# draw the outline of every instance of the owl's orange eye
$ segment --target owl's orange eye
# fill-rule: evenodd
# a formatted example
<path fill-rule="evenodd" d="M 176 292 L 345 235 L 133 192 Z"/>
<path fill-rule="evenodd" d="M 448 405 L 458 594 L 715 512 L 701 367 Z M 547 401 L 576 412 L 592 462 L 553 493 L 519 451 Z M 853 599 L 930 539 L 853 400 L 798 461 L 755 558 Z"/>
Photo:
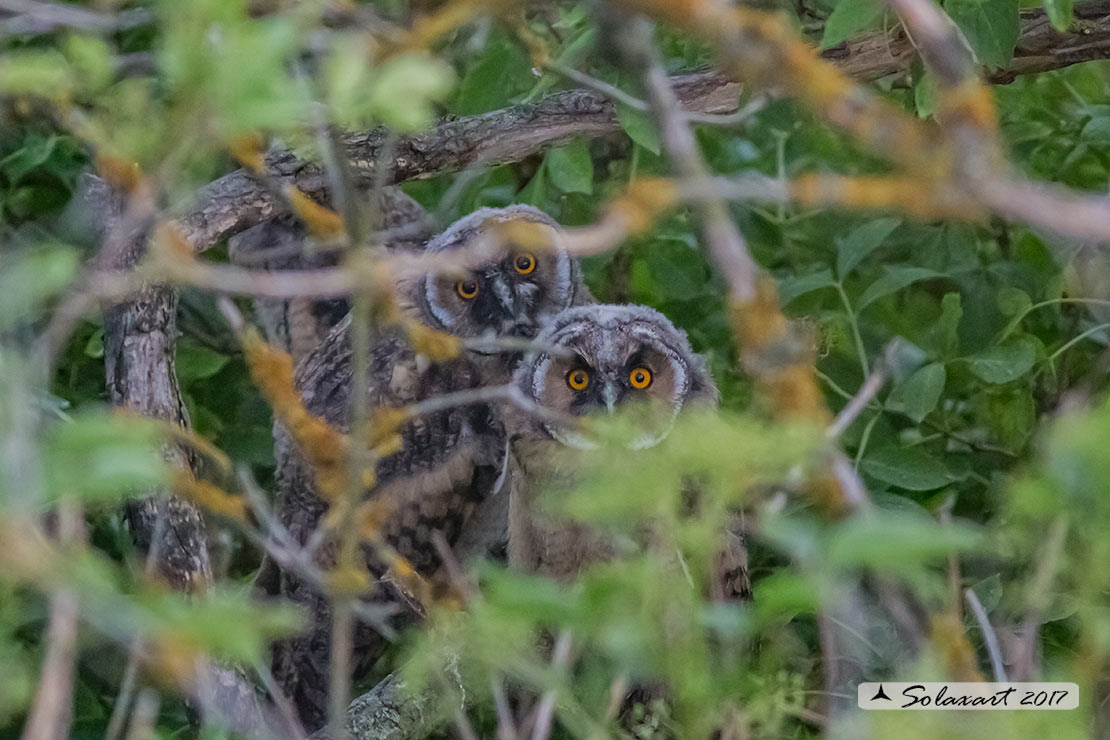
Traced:
<path fill-rule="evenodd" d="M 629 377 L 629 381 L 632 387 L 639 390 L 645 389 L 650 386 L 652 379 L 652 374 L 647 368 L 639 367 L 631 371 Z"/>
<path fill-rule="evenodd" d="M 577 369 L 568 373 L 567 378 L 567 383 L 569 387 L 575 390 L 583 390 L 589 385 L 589 375 L 585 370 Z"/>
<path fill-rule="evenodd" d="M 513 265 L 519 274 L 528 274 L 534 271 L 536 264 L 536 259 L 531 253 L 519 253 L 514 259 Z"/>
<path fill-rule="evenodd" d="M 478 283 L 474 280 L 460 280 L 456 285 L 456 291 L 461 298 L 468 300 L 472 299 L 478 294 Z"/>

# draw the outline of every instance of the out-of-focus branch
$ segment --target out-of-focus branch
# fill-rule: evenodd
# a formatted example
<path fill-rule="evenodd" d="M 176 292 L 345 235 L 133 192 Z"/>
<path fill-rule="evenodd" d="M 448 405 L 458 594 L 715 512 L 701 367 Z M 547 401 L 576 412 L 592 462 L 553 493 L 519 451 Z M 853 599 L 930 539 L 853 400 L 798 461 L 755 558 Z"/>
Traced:
<path fill-rule="evenodd" d="M 90 33 L 111 33 L 150 24 L 154 19 L 154 14 L 145 8 L 135 8 L 115 13 L 102 12 L 75 5 L 37 0 L 0 0 L 0 35 L 43 34 L 68 29 Z"/>
<path fill-rule="evenodd" d="M 46 635 L 46 653 L 41 677 L 32 709 L 22 735 L 22 740 L 63 740 L 69 736 L 73 706 L 73 688 L 78 618 L 78 596 L 71 588 L 59 587 L 51 597 L 49 623 Z M 83 512 L 75 502 L 65 502 L 58 509 L 57 539 L 61 542 L 83 542 L 85 538 Z"/>

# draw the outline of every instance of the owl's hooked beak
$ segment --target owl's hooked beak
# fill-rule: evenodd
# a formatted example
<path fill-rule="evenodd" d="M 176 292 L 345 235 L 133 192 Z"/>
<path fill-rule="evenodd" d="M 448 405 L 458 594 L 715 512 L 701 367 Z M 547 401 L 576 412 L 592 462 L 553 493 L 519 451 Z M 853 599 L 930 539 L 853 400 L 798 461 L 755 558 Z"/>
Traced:
<path fill-rule="evenodd" d="M 613 415 L 618 398 L 618 389 L 612 384 L 607 382 L 603 387 L 601 391 L 601 397 L 605 404 L 607 410 L 609 414 Z"/>
<path fill-rule="evenodd" d="M 529 320 L 522 308 L 520 299 L 512 288 L 504 279 L 497 277 L 491 282 L 491 289 L 500 307 L 502 316 L 501 333 L 508 336 L 530 337 L 535 335 L 535 327 L 533 322 Z"/>

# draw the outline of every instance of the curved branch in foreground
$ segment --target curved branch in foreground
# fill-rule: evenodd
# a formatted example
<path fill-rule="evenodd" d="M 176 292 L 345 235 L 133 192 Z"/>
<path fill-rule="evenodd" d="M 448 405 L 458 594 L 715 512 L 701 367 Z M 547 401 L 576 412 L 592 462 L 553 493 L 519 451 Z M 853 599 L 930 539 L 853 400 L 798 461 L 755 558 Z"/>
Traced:
<path fill-rule="evenodd" d="M 424 133 L 397 138 L 389 184 L 465 169 L 478 162 L 497 164 L 517 161 L 545 148 L 581 136 L 592 138 L 619 131 L 614 104 L 600 93 L 579 89 L 553 94 L 533 104 L 516 106 L 478 115 L 445 119 Z M 1110 56 L 1110 0 L 1099 0 L 1075 6 L 1076 21 L 1066 34 L 1053 29 L 1042 9 L 1022 11 L 1022 30 L 1012 62 L 1004 69 L 985 71 L 991 82 L 1010 82 L 1019 75 L 1046 71 Z M 178 220 L 184 234 L 197 251 L 204 251 L 222 239 L 252 226 L 281 211 L 272 194 L 244 170 L 235 170 L 199 190 L 195 206 Z M 916 51 L 900 26 L 888 32 L 868 35 L 826 50 L 823 55 L 848 75 L 862 82 L 909 71 L 916 58 Z M 710 72 L 672 77 L 672 85 L 685 111 L 699 113 L 729 113 L 736 110 L 741 86 L 717 74 Z M 275 178 L 292 184 L 317 199 L 326 197 L 327 183 L 318 166 L 302 161 L 289 151 L 275 149 L 267 157 L 267 169 Z M 355 174 L 364 186 L 370 183 L 385 137 L 382 129 L 344 135 L 343 142 Z"/>

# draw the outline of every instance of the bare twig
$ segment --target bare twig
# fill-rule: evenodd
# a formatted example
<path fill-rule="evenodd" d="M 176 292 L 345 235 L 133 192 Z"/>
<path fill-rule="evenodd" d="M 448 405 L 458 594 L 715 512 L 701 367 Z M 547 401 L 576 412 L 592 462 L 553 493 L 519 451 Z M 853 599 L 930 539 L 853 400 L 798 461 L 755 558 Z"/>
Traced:
<path fill-rule="evenodd" d="M 887 378 L 887 374 L 884 366 L 879 366 L 869 375 L 858 391 L 839 413 L 832 424 L 826 430 L 826 436 L 831 439 L 836 439 L 855 421 L 863 410 L 867 408 L 885 383 Z"/>
<path fill-rule="evenodd" d="M 56 590 L 50 599 L 49 622 L 45 638 L 46 652 L 38 688 L 28 720 L 21 736 L 22 740 L 65 740 L 69 735 L 73 709 L 73 687 L 76 651 L 78 616 L 78 595 L 73 589 L 63 587 Z M 68 501 L 59 506 L 57 539 L 61 542 L 72 543 L 84 541 L 84 523 L 82 508 L 74 502 Z"/>
<path fill-rule="evenodd" d="M 554 710 L 558 692 L 554 688 L 545 692 L 535 710 L 530 740 L 547 740 L 552 728 Z M 556 640 L 552 655 L 551 666 L 558 671 L 565 669 L 569 661 L 572 644 L 571 634 L 569 630 L 563 629 Z"/>
<path fill-rule="evenodd" d="M 965 599 L 983 634 L 985 643 L 991 663 L 995 682 L 1007 682 L 1005 670 L 997 635 L 982 604 L 972 589 L 968 588 L 964 590 Z"/>

